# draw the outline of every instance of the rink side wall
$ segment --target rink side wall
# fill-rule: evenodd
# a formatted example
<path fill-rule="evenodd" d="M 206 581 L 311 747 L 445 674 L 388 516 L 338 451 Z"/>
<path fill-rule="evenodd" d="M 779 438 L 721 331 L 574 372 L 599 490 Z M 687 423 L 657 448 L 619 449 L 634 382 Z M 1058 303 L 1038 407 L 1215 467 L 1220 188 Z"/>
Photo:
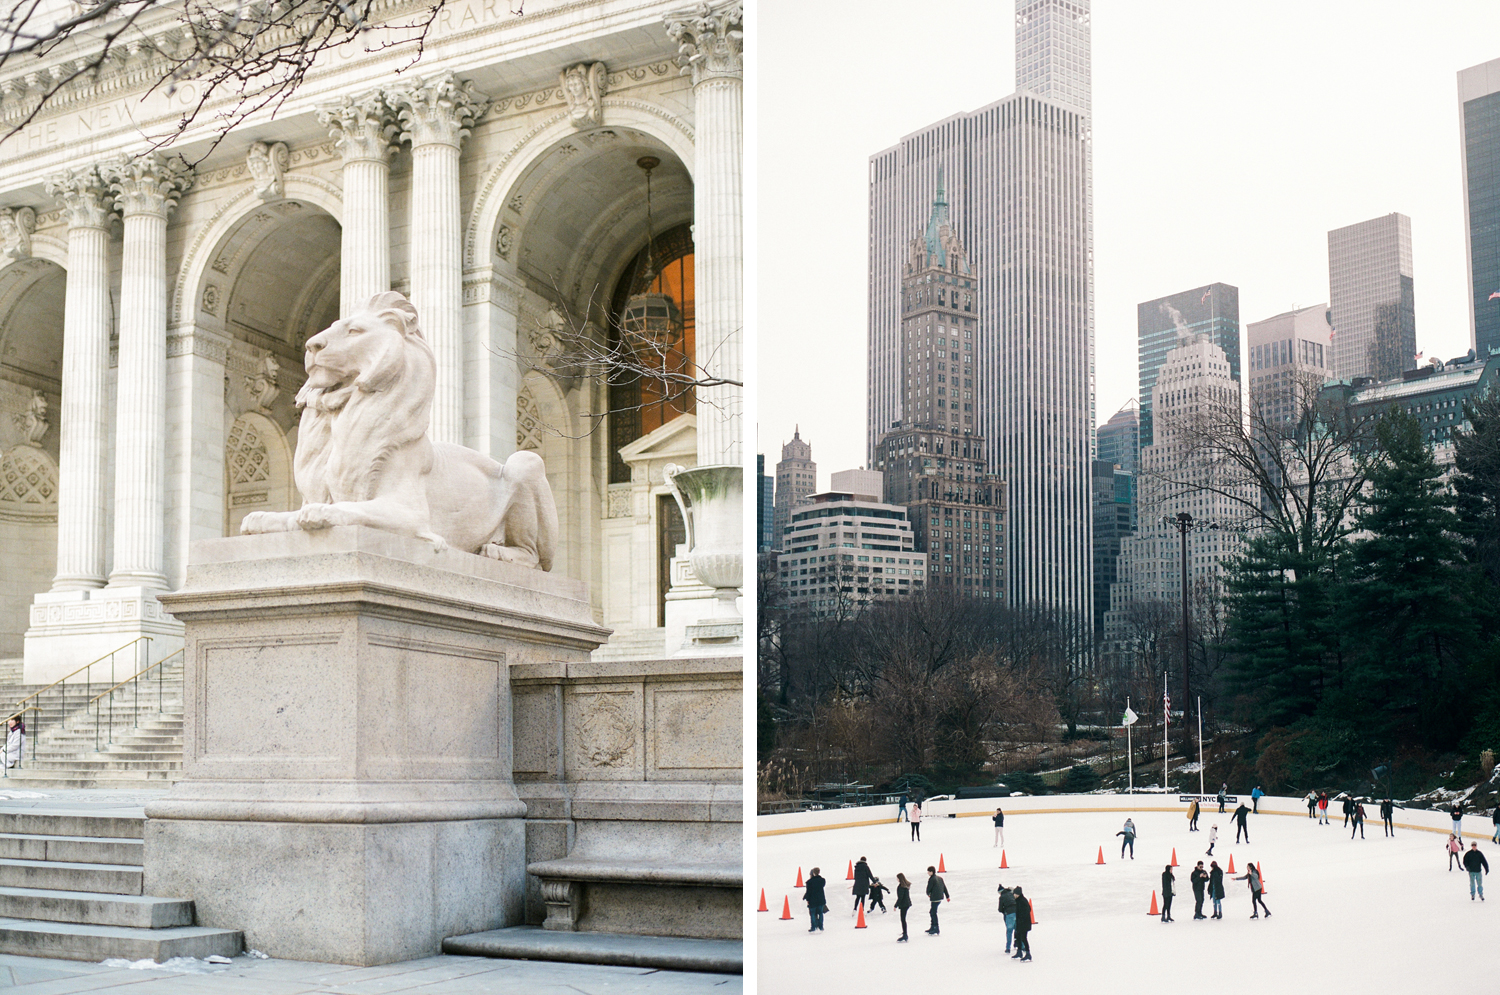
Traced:
<path fill-rule="evenodd" d="M 1178 801 L 1178 794 L 1127 794 L 1046 795 L 1003 798 L 938 800 L 923 809 L 923 820 L 952 817 L 991 817 L 996 806 L 1003 808 L 1007 820 L 1028 815 L 1085 812 L 1178 812 L 1186 814 L 1188 803 Z M 757 817 L 757 837 L 894 823 L 900 806 L 892 804 L 761 816 Z M 1397 828 L 1442 833 L 1451 832 L 1451 820 L 1445 810 L 1405 810 L 1397 807 L 1393 822 Z M 1264 795 L 1258 814 L 1307 818 L 1307 810 L 1302 798 Z M 1465 839 L 1489 840 L 1494 829 L 1489 813 L 1466 814 L 1463 821 Z M 1378 803 L 1366 803 L 1366 824 L 1377 828 L 1381 825 Z M 1330 801 L 1329 820 L 1342 823 L 1343 815 L 1336 802 Z M 1216 814 L 1216 802 L 1202 801 L 1202 815 Z M 1228 796 L 1251 804 L 1248 794 Z"/>

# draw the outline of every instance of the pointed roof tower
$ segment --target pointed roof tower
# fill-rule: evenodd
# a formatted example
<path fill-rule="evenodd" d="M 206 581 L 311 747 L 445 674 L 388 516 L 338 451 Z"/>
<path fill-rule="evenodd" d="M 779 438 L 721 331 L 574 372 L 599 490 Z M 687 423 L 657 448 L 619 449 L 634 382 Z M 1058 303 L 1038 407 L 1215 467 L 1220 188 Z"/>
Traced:
<path fill-rule="evenodd" d="M 946 266 L 946 255 L 940 231 L 941 228 L 950 226 L 948 204 L 946 200 L 943 167 L 939 165 L 936 194 L 925 233 L 925 243 L 928 254 L 936 258 L 936 264 L 940 267 Z"/>

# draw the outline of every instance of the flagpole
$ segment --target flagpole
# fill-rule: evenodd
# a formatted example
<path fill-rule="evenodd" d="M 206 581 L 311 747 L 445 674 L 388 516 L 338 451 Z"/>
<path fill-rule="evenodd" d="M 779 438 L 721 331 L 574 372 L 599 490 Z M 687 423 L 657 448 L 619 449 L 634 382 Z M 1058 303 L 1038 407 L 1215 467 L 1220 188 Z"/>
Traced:
<path fill-rule="evenodd" d="M 1127 758 L 1128 780 L 1128 793 L 1133 794 L 1133 751 L 1131 747 L 1131 723 L 1126 723 L 1127 737 Z M 1130 711 L 1130 699 L 1127 695 L 1127 718 Z"/>
<path fill-rule="evenodd" d="M 1204 778 L 1203 761 L 1202 742 L 1203 744 L 1202 729 L 1201 694 L 1198 697 L 1198 737 L 1200 777 L 1200 795 L 1204 794 Z"/>
<path fill-rule="evenodd" d="M 1169 717 L 1170 709 L 1167 685 L 1167 676 L 1164 670 L 1164 722 L 1163 745 L 1163 765 L 1164 771 L 1162 788 L 1164 793 L 1168 792 L 1168 763 L 1169 741 Z"/>

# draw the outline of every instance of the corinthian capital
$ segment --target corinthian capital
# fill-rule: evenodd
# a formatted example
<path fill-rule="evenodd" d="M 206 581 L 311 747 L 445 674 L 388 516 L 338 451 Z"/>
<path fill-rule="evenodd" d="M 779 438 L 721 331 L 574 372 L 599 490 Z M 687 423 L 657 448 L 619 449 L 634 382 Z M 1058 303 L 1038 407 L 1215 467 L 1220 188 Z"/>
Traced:
<path fill-rule="evenodd" d="M 87 228 L 105 228 L 113 212 L 113 198 L 108 185 L 96 167 L 86 167 L 79 169 L 68 169 L 45 180 L 46 192 L 61 202 L 70 227 Z"/>
<path fill-rule="evenodd" d="M 742 76 L 743 0 L 732 0 L 732 2 L 715 4 L 701 2 L 690 8 L 668 14 L 664 18 L 668 35 L 678 46 L 678 61 L 683 73 L 692 72 L 694 85 L 713 78 Z"/>
<path fill-rule="evenodd" d="M 317 118 L 329 131 L 343 155 L 344 161 L 370 160 L 385 161 L 392 154 L 397 127 L 392 109 L 377 90 L 355 97 L 346 97 L 335 103 L 318 108 Z"/>
<path fill-rule="evenodd" d="M 182 161 L 153 152 L 136 158 L 119 160 L 102 165 L 99 171 L 113 193 L 116 206 L 124 216 L 143 214 L 155 215 L 165 218 L 192 183 L 191 169 Z"/>
<path fill-rule="evenodd" d="M 447 144 L 457 148 L 469 133 L 474 123 L 489 107 L 489 99 L 475 91 L 471 82 L 458 83 L 451 72 L 427 79 L 414 79 L 407 85 L 388 92 L 387 98 L 395 107 L 401 126 L 401 140 L 411 142 L 414 147 L 432 144 Z"/>

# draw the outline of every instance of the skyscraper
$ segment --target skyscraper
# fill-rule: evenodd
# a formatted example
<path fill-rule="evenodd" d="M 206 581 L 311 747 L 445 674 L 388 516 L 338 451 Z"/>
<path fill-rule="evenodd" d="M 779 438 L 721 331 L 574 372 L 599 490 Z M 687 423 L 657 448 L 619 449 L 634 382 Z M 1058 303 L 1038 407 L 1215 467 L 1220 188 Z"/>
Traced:
<path fill-rule="evenodd" d="M 1471 342 L 1482 360 L 1490 349 L 1500 350 L 1500 295 L 1500 255 L 1500 58 L 1458 72 L 1458 88 L 1463 159 L 1463 184 L 1465 203 Z"/>
<path fill-rule="evenodd" d="M 1140 446 L 1153 445 L 1153 396 L 1158 373 L 1168 354 L 1179 345 L 1204 334 L 1225 354 L 1233 380 L 1241 382 L 1238 297 L 1237 287 L 1216 283 L 1138 304 L 1138 346 Z"/>
<path fill-rule="evenodd" d="M 1247 325 L 1247 375 L 1253 426 L 1294 421 L 1307 397 L 1298 398 L 1298 390 L 1312 389 L 1315 393 L 1331 375 L 1329 309 L 1324 303 L 1284 313 Z"/>
<path fill-rule="evenodd" d="M 971 254 L 977 279 L 987 289 L 976 304 L 976 423 L 990 467 L 1007 482 L 1007 597 L 1012 604 L 1044 603 L 1088 613 L 1092 599 L 1091 461 L 1094 437 L 1091 133 L 1089 113 L 1090 17 L 1088 0 L 1018 0 L 1016 7 L 1016 93 L 985 107 L 934 123 L 870 158 L 868 452 L 873 462 L 881 437 L 906 416 L 900 297 L 907 236 L 925 222 L 940 168 L 945 176 L 952 227 Z"/>
<path fill-rule="evenodd" d="M 767 552 L 775 546 L 774 520 L 774 478 L 765 474 L 765 454 L 756 454 L 757 470 L 756 491 L 757 503 L 757 552 Z"/>
<path fill-rule="evenodd" d="M 1135 399 L 1131 399 L 1097 430 L 1097 458 L 1114 464 L 1126 472 L 1133 473 L 1138 471 L 1140 450 L 1139 405 Z"/>
<path fill-rule="evenodd" d="M 1386 380 L 1416 366 L 1410 218 L 1396 212 L 1328 232 L 1331 313 L 1333 330 L 1332 369 L 1335 377 L 1349 381 L 1358 376 Z"/>
<path fill-rule="evenodd" d="M 773 517 L 773 534 L 772 549 L 784 550 L 784 529 L 790 521 L 792 510 L 807 500 L 816 490 L 816 463 L 811 460 L 811 445 L 800 439 L 800 427 L 794 429 L 794 439 L 782 446 L 782 457 L 776 466 Z"/>

